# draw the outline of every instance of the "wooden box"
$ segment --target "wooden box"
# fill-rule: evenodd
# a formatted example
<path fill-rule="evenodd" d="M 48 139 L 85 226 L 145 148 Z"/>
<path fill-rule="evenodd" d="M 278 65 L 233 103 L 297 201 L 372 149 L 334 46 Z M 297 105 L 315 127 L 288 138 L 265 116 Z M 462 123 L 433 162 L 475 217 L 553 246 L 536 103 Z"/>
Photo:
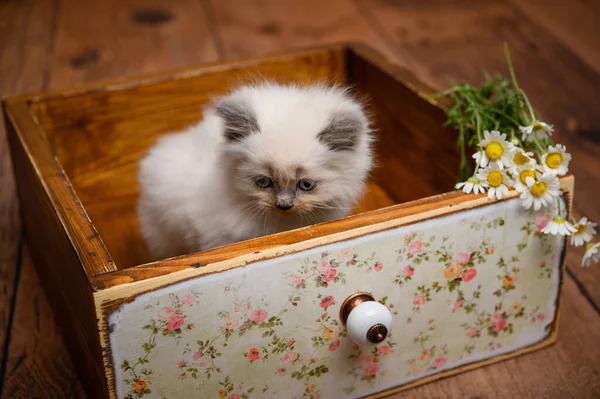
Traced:
<path fill-rule="evenodd" d="M 500 202 L 453 191 L 458 163 L 454 132 L 443 127 L 443 110 L 424 96 L 428 89 L 366 47 L 339 45 L 55 92 L 9 98 L 3 105 L 28 243 L 51 304 L 91 397 L 154 398 L 226 397 L 231 398 L 309 398 L 377 397 L 540 348 L 555 341 L 565 239 L 538 234 L 539 226 L 549 214 L 522 210 L 514 190 Z M 158 137 L 191 125 L 202 118 L 202 107 L 212 96 L 222 94 L 241 78 L 258 75 L 290 81 L 330 80 L 350 84 L 367 97 L 377 125 L 377 165 L 362 203 L 349 218 L 148 264 L 138 229 L 136 214 L 138 160 Z M 344 299 L 359 291 L 369 293 L 392 312 L 393 332 L 380 344 L 368 347 L 352 343 L 339 316 Z M 561 187 L 568 210 L 572 199 L 573 177 L 561 178 Z"/>

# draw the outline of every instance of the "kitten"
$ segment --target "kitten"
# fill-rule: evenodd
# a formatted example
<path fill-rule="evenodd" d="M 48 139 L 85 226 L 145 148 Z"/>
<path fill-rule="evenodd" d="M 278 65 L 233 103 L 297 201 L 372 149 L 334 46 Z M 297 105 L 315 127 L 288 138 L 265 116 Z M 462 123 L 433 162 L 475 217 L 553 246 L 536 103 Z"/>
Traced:
<path fill-rule="evenodd" d="M 142 234 L 154 259 L 161 259 L 345 217 L 359 200 L 364 190 L 366 178 L 372 167 L 371 132 L 366 114 L 361 105 L 349 96 L 347 90 L 321 85 L 303 87 L 270 83 L 242 87 L 227 96 L 219 98 L 205 110 L 203 121 L 182 132 L 162 138 L 141 161 L 139 176 L 141 191 L 138 212 Z"/>

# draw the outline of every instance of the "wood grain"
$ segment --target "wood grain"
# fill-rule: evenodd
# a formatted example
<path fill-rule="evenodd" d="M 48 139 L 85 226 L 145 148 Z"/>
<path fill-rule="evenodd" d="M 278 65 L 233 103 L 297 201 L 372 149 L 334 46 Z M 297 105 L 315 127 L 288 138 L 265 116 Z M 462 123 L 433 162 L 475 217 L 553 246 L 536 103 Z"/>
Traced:
<path fill-rule="evenodd" d="M 526 1 L 510 0 L 513 7 L 521 10 L 529 20 L 534 21 L 537 26 L 547 29 L 554 37 L 558 39 L 583 61 L 600 73 L 600 54 L 597 50 L 600 33 L 600 26 L 597 22 L 600 6 L 598 2 L 582 0 L 558 1 L 530 0 Z"/>
<path fill-rule="evenodd" d="M 5 117 L 8 122 L 7 129 L 18 192 L 26 234 L 37 271 L 55 315 L 68 342 L 71 354 L 81 373 L 81 378 L 88 387 L 92 388 L 89 393 L 101 397 L 106 395 L 103 368 L 93 359 L 101 357 L 100 343 L 97 333 L 92 291 L 83 262 L 90 266 L 90 262 L 102 257 L 102 253 L 88 250 L 98 244 L 99 238 L 93 234 L 88 236 L 88 246 L 77 246 L 68 235 L 73 233 L 72 228 L 86 228 L 75 222 L 80 213 L 73 204 L 69 204 L 69 193 L 52 192 L 48 187 L 59 188 L 65 174 L 52 172 L 51 163 L 44 162 L 43 142 L 29 135 L 35 133 L 36 128 L 26 106 L 13 106 L 5 104 Z M 61 202 L 67 206 L 56 210 L 53 204 Z"/>
<path fill-rule="evenodd" d="M 280 0 L 276 1 L 268 0 L 204 0 L 212 10 L 217 32 L 223 45 L 226 57 L 230 59 L 274 53 L 305 47 L 344 42 L 365 42 L 399 65 L 410 68 L 408 60 L 401 51 L 393 51 L 375 29 L 369 25 L 351 0 L 330 0 L 325 2 L 320 0 Z"/>
<path fill-rule="evenodd" d="M 600 75 L 584 62 L 535 18 L 531 18 L 505 1 L 469 2 L 450 2 L 439 0 L 424 2 L 412 0 L 366 2 L 359 0 L 360 9 L 394 39 L 394 47 L 410 54 L 415 74 L 427 83 L 440 89 L 448 87 L 448 79 L 467 79 L 475 83 L 483 81 L 482 70 L 508 75 L 502 47 L 504 41 L 508 42 L 520 84 L 544 117 L 556 127 L 555 142 L 563 143 L 574 156 L 569 168 L 582 184 L 578 184 L 576 190 L 575 215 L 583 215 L 600 222 L 600 210 L 595 192 L 600 183 L 598 164 L 600 157 L 600 113 L 595 111 L 595 104 L 600 103 Z M 579 258 L 569 254 L 570 269 L 583 283 L 596 305 L 600 307 L 600 269 L 579 269 Z M 568 2 L 574 9 L 572 16 L 590 11 L 578 2 Z M 547 13 L 562 5 L 557 1 L 543 3 Z M 588 35 L 588 41 L 596 37 Z M 545 19 L 544 25 L 552 23 Z M 554 30 L 569 28 L 564 26 Z"/>
<path fill-rule="evenodd" d="M 84 4 L 77 0 L 61 0 L 56 47 L 52 60 L 51 88 L 66 87 L 105 79 L 143 74 L 218 60 L 218 53 L 212 36 L 206 24 L 206 19 L 201 2 L 194 0 L 173 0 L 166 2 L 139 0 L 113 0 L 91 1 Z"/>
<path fill-rule="evenodd" d="M 7 371 L 4 382 L 3 397 L 16 399 L 37 398 L 48 398 L 71 397 L 71 393 L 80 394 L 82 387 L 75 372 L 75 368 L 63 342 L 61 332 L 57 327 L 55 320 L 52 316 L 52 311 L 44 293 L 41 288 L 39 278 L 36 273 L 33 262 L 25 246 L 21 268 L 22 268 L 15 310 L 15 318 L 13 324 L 12 337 L 8 351 Z"/>
<path fill-rule="evenodd" d="M 0 2 L 0 97 L 24 91 L 40 90 L 46 87 L 47 68 L 46 56 L 53 43 L 53 31 L 52 26 L 54 5 L 52 1 L 40 3 L 12 1 L 8 2 Z M 9 341 L 11 335 L 9 330 L 17 291 L 18 277 L 20 273 L 19 254 L 19 242 L 22 235 L 18 203 L 16 196 L 11 162 L 3 124 L 0 122 L 0 346 Z M 6 354 L 3 354 L 0 366 L 0 379 L 5 373 Z M 36 21 L 47 17 L 47 23 L 40 24 Z"/>

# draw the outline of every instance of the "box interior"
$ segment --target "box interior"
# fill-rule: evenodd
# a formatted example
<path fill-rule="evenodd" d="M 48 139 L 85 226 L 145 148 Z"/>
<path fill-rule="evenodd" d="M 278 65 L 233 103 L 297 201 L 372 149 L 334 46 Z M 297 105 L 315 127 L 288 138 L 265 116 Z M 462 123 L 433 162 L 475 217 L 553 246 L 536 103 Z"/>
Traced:
<path fill-rule="evenodd" d="M 392 75 L 355 51 L 344 47 L 335 47 L 257 61 L 250 61 L 169 76 L 150 78 L 142 84 L 115 84 L 103 88 L 45 97 L 30 103 L 31 110 L 70 180 L 85 209 L 119 270 L 149 262 L 147 251 L 139 232 L 136 211 L 138 194 L 137 163 L 158 137 L 186 128 L 202 119 L 202 108 L 213 96 L 223 94 L 239 81 L 257 76 L 288 82 L 333 81 L 351 85 L 366 98 L 375 122 L 376 134 L 376 166 L 363 199 L 352 213 L 357 214 L 450 191 L 455 183 L 459 161 L 452 132 L 442 127 L 444 116 L 441 110 L 420 97 Z"/>

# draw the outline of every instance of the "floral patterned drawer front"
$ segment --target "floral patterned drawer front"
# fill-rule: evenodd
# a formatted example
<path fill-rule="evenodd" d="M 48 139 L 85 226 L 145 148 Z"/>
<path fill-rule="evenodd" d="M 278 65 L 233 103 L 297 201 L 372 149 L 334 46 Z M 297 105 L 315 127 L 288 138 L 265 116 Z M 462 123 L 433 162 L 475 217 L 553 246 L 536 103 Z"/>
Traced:
<path fill-rule="evenodd" d="M 508 200 L 480 208 L 313 249 L 181 283 L 140 296 L 111 315 L 109 321 L 118 397 L 123 398 L 326 398 L 359 397 L 384 390 L 445 370 L 519 349 L 536 343 L 548 336 L 554 316 L 559 284 L 559 267 L 564 238 L 537 234 L 549 215 L 524 211 L 517 200 Z M 339 307 L 345 298 L 356 291 L 368 291 L 389 307 L 394 315 L 394 328 L 390 337 L 375 348 L 359 348 L 349 340 L 338 316 Z"/>

